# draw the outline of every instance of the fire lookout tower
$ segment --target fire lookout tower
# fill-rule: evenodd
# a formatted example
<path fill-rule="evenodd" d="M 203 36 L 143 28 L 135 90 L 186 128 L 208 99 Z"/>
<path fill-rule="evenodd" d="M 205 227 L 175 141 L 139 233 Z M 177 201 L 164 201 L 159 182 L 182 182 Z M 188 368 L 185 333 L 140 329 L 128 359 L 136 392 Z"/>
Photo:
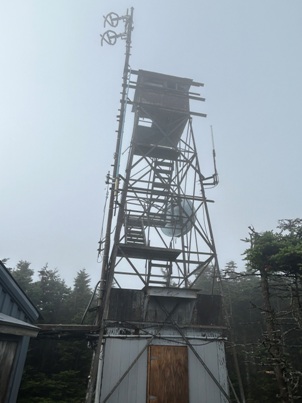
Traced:
<path fill-rule="evenodd" d="M 205 191 L 207 185 L 217 185 L 217 173 L 207 178 L 201 173 L 193 131 L 193 117 L 206 117 L 203 113 L 190 111 L 190 101 L 205 101 L 196 90 L 204 85 L 189 79 L 142 70 L 135 71 L 130 69 L 126 51 L 126 57 L 117 142 L 112 175 L 108 178 L 110 189 L 106 235 L 101 239 L 102 271 L 98 322 L 101 327 L 91 374 L 91 383 L 87 396 L 87 402 L 132 403 L 150 402 L 167 403 L 229 402 L 224 346 L 224 331 L 220 295 L 204 295 L 198 288 L 202 274 L 210 268 L 218 273 L 218 264 Z M 133 128 L 124 175 L 120 174 L 121 143 L 126 108 L 131 109 L 133 116 Z M 130 14 L 123 18 L 125 22 L 125 39 L 130 50 L 132 24 L 132 9 Z M 114 24 L 119 17 L 114 14 Z"/>

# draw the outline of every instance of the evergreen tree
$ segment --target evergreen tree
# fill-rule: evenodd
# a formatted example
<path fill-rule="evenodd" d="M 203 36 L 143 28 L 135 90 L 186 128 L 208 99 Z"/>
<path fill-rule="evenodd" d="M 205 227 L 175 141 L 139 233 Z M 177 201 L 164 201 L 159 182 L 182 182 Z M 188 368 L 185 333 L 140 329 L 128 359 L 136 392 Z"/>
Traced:
<path fill-rule="evenodd" d="M 298 387 L 301 380 L 301 364 L 296 359 L 292 345 L 293 341 L 301 340 L 301 328 L 299 324 L 301 316 L 301 306 L 300 299 L 301 289 L 302 241 L 301 220 L 284 220 L 279 223 L 280 232 L 267 231 L 260 234 L 252 230 L 250 241 L 252 246 L 245 252 L 249 271 L 254 274 L 259 274 L 261 288 L 262 302 L 261 311 L 265 320 L 265 330 L 262 335 L 263 359 L 264 365 L 272 368 L 278 387 L 277 395 L 281 402 L 288 403 L 301 398 L 301 388 Z"/>
<path fill-rule="evenodd" d="M 90 287 L 90 278 L 85 269 L 83 269 L 78 272 L 76 277 L 74 280 L 74 284 L 73 289 L 70 296 L 71 310 L 71 322 L 76 323 L 81 323 L 84 313 L 88 305 L 92 295 L 92 291 Z"/>
<path fill-rule="evenodd" d="M 49 269 L 46 264 L 39 272 L 39 280 L 35 284 L 35 290 L 34 301 L 41 313 L 45 323 L 66 323 L 70 322 L 70 312 L 69 299 L 71 292 L 71 290 L 61 278 L 56 269 L 54 270 Z"/>
<path fill-rule="evenodd" d="M 58 338 L 44 338 L 39 335 L 36 339 L 31 340 L 21 386 L 18 397 L 18 403 L 36 402 L 41 403 L 65 403 L 70 402 L 79 403 L 84 401 L 91 359 L 91 350 L 88 349 L 86 340 L 77 338 L 64 339 Z M 74 281 L 74 288 L 70 289 L 61 278 L 57 270 L 50 270 L 46 264 L 39 272 L 39 279 L 33 282 L 34 271 L 30 267 L 30 263 L 21 260 L 11 272 L 18 283 L 40 311 L 43 323 L 68 323 L 77 322 L 85 310 L 91 296 L 91 291 L 89 287 L 90 280 L 88 275 L 84 269 L 79 271 Z"/>
<path fill-rule="evenodd" d="M 33 290 L 33 278 L 34 272 L 30 267 L 31 263 L 28 263 L 30 262 L 24 260 L 20 260 L 17 264 L 15 269 L 11 270 L 13 276 L 16 281 L 23 291 L 28 295 L 32 294 Z"/>
<path fill-rule="evenodd" d="M 214 269 L 210 267 L 196 279 L 196 287 L 204 293 L 217 294 L 217 283 L 221 281 L 226 308 L 232 335 L 226 343 L 228 373 L 239 396 L 241 387 L 237 380 L 238 365 L 242 378 L 246 403 L 271 402 L 285 402 L 302 401 L 301 379 L 302 369 L 301 355 L 302 349 L 302 219 L 280 221 L 277 232 L 269 231 L 259 234 L 253 231 L 248 241 L 249 246 L 245 254 L 247 264 L 245 270 L 239 270 L 235 262 L 229 261 L 222 273 L 221 279 L 217 279 Z M 18 400 L 19 403 L 32 402 L 51 403 L 80 402 L 84 400 L 91 357 L 91 351 L 87 349 L 85 340 L 75 339 L 47 339 L 39 337 L 31 342 L 26 368 Z M 78 271 L 71 290 L 61 278 L 57 270 L 51 270 L 46 266 L 39 271 L 39 279 L 34 282 L 33 271 L 27 261 L 20 261 L 12 273 L 20 285 L 41 311 L 46 323 L 80 323 L 92 295 L 89 276 L 84 269 Z M 234 358 L 234 347 L 236 351 L 238 364 Z"/>

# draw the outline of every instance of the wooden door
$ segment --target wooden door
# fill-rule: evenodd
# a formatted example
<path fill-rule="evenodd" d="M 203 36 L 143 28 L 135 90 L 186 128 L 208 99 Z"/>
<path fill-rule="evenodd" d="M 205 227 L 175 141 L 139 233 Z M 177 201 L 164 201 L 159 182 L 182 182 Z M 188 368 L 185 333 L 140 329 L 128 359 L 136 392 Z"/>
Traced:
<path fill-rule="evenodd" d="M 188 376 L 188 354 L 186 346 L 155 346 L 153 345 L 149 347 L 148 356 L 148 366 L 147 399 L 147 403 L 189 403 Z"/>

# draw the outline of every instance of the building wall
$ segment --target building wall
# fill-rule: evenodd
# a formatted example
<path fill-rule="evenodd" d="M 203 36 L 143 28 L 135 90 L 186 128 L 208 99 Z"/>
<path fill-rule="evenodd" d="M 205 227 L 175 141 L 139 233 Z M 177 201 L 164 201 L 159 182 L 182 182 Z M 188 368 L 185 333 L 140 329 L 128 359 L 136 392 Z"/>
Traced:
<path fill-rule="evenodd" d="M 136 338 L 132 336 L 106 338 L 105 342 L 101 390 L 101 395 L 95 403 L 105 402 L 112 403 L 139 403 L 146 402 L 147 394 L 148 345 L 177 346 L 186 346 L 188 350 L 189 403 L 225 403 L 227 400 L 189 346 L 184 341 L 181 337 L 177 337 L 169 332 L 165 335 L 165 331 L 161 331 L 160 337 L 153 338 L 149 337 L 145 337 Z M 194 329 L 192 338 L 187 339 L 197 354 L 206 365 L 223 389 L 228 393 L 227 377 L 224 347 L 223 341 L 216 337 L 214 337 L 212 332 L 203 331 L 203 337 L 195 337 L 196 331 Z M 133 363 L 135 363 L 123 380 L 121 378 L 125 372 Z M 105 400 L 108 395 L 116 385 L 116 389 L 109 398 Z M 206 340 L 204 336 L 209 337 Z M 169 378 L 165 381 L 169 382 Z"/>
<path fill-rule="evenodd" d="M 12 297 L 6 290 L 3 285 L 0 284 L 0 312 L 20 320 L 26 321 L 26 317 L 25 313 L 21 310 L 18 304 L 14 301 Z"/>
<path fill-rule="evenodd" d="M 6 377 L 5 381 L 6 385 L 0 392 L 0 401 L 4 403 L 15 403 L 17 399 L 19 388 L 21 381 L 25 362 L 29 343 L 31 337 L 25 336 L 16 336 L 10 346 L 8 346 L 8 349 L 12 349 L 12 352 L 14 355 L 12 363 L 7 362 L 7 367 L 1 367 L 0 372 L 9 373 L 9 377 Z M 7 342 L 8 337 L 5 337 L 5 335 L 0 334 L 0 350 L 5 353 L 3 348 Z M 13 347 L 16 343 L 18 348 Z M 2 361 L 1 358 L 0 356 L 0 361 Z M 0 376 L 1 379 L 1 373 Z"/>
<path fill-rule="evenodd" d="M 189 348 L 189 379 L 190 403 L 217 403 L 215 402 L 223 403 L 228 401 L 211 378 L 203 366 L 194 354 Z M 225 358 L 224 343 L 221 341 L 215 341 L 211 342 L 203 341 L 202 342 L 195 339 L 190 341 L 198 354 L 206 364 L 221 386 L 228 395 L 228 387 L 226 365 Z"/>
<path fill-rule="evenodd" d="M 148 339 L 131 339 L 107 338 L 105 342 L 103 368 L 102 375 L 101 396 L 100 403 L 104 400 L 114 387 L 131 364 L 137 359 L 131 370 L 108 400 L 108 403 L 128 403 L 142 402 L 146 401 L 147 364 L 147 351 Z M 143 354 L 138 358 L 139 353 Z"/>
<path fill-rule="evenodd" d="M 0 320 L 0 361 L 6 362 L 6 368 L 0 367 L 0 384 L 3 380 L 2 391 L 0 395 L 0 401 L 4 403 L 15 403 L 17 398 L 30 338 L 28 334 L 28 327 L 33 331 L 34 326 L 30 325 L 38 318 L 39 314 L 37 310 L 18 285 L 1 261 L 0 262 L 0 313 L 9 316 L 9 326 L 5 325 Z M 5 372 L 10 372 L 10 377 L 5 376 Z M 13 353 L 12 359 L 7 358 Z M 4 395 L 4 387 L 5 389 L 5 398 Z"/>

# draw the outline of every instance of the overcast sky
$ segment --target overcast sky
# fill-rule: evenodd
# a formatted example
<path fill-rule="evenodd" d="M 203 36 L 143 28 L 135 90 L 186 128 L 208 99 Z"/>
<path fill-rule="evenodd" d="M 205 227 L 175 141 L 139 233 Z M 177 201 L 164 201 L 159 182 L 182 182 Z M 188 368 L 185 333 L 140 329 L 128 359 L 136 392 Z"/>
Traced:
<path fill-rule="evenodd" d="M 33 270 L 39 270 L 47 261 L 50 268 L 56 268 L 70 286 L 77 271 L 85 267 L 94 285 L 99 278 L 101 266 L 97 262 L 97 251 L 105 199 L 105 177 L 113 161 L 124 56 L 124 42 L 120 41 L 113 47 L 100 45 L 100 35 L 104 30 L 102 17 L 113 10 L 122 16 L 130 6 L 134 6 L 134 25 L 131 64 L 132 69 L 144 69 L 189 78 L 206 83 L 202 93 L 207 99 L 200 109 L 209 116 L 196 124 L 195 129 L 203 174 L 212 174 L 210 139 L 210 126 L 213 125 L 220 183 L 217 188 L 208 191 L 208 197 L 215 200 L 210 212 L 221 268 L 231 259 L 244 268 L 241 255 L 246 245 L 239 240 L 248 236 L 248 226 L 253 225 L 257 231 L 274 229 L 279 219 L 301 217 L 302 81 L 302 0 L 198 0 L 176 1 L 110 0 L 2 0 L 0 4 L 0 148 L 0 258 L 10 258 L 9 266 L 13 266 L 21 259 L 31 261 Z M 129 108 L 127 127 L 131 127 L 131 113 Z M 125 142 L 131 137 L 126 133 Z"/>

